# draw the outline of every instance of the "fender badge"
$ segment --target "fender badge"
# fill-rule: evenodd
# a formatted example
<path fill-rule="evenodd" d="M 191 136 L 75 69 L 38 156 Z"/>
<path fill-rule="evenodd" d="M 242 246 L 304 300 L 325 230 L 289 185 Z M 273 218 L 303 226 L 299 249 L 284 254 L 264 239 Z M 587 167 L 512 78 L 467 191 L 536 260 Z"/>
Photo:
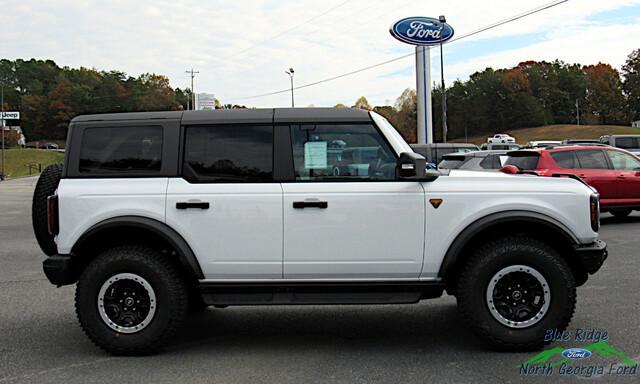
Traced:
<path fill-rule="evenodd" d="M 434 208 L 437 209 L 442 204 L 443 200 L 441 199 L 429 199 L 429 201 Z"/>

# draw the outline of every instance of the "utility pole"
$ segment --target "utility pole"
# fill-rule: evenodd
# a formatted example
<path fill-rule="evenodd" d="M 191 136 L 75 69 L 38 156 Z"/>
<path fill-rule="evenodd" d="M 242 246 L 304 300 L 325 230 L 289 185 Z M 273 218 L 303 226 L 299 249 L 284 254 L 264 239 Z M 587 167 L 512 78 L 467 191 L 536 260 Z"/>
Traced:
<path fill-rule="evenodd" d="M 285 73 L 289 75 L 290 79 L 291 87 L 291 107 L 294 108 L 294 85 L 293 80 L 294 74 L 294 70 L 293 68 L 289 68 L 289 70 L 286 70 Z"/>
<path fill-rule="evenodd" d="M 576 99 L 575 102 L 576 111 L 576 115 L 577 125 L 580 125 L 579 105 L 579 99 Z"/>
<path fill-rule="evenodd" d="M 439 41 L 440 49 L 441 72 L 442 100 L 442 135 L 443 143 L 447 143 L 447 135 L 448 131 L 447 120 L 446 90 L 445 85 L 443 63 L 443 37 L 442 32 L 446 19 L 444 15 L 439 16 L 440 26 L 440 43 Z"/>
<path fill-rule="evenodd" d="M 0 79 L 0 130 L 2 131 L 1 148 L 2 167 L 0 173 L 2 179 L 6 179 L 5 168 L 5 140 L 4 107 L 4 79 Z"/>
<path fill-rule="evenodd" d="M 190 74 L 191 80 L 191 109 L 194 110 L 196 109 L 195 100 L 194 84 L 194 80 L 195 74 L 199 74 L 199 71 L 194 71 L 193 67 L 191 70 L 184 71 L 186 72 L 184 73 Z"/>

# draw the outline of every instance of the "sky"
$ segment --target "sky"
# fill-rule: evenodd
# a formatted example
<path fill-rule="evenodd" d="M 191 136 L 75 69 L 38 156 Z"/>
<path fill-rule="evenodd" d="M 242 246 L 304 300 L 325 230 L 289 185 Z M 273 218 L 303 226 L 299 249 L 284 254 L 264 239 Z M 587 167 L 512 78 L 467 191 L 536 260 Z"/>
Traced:
<path fill-rule="evenodd" d="M 174 87 L 189 88 L 190 80 L 185 70 L 196 69 L 195 91 L 213 93 L 221 102 L 258 107 L 290 106 L 290 93 L 255 98 L 250 96 L 288 89 L 290 85 L 286 69 L 294 67 L 294 84 L 302 85 L 349 72 L 413 52 L 414 47 L 395 40 L 389 33 L 389 28 L 395 21 L 408 16 L 445 16 L 455 31 L 454 38 L 547 3 L 552 0 L 498 0 L 470 1 L 450 0 L 439 2 L 419 0 L 338 0 L 310 1 L 305 0 L 167 1 L 163 0 L 111 1 L 74 0 L 45 1 L 25 0 L 0 0 L 0 59 L 51 59 L 61 66 L 94 68 L 100 70 L 121 70 L 132 76 L 153 72 L 167 76 Z M 570 0 L 565 3 L 517 21 L 444 45 L 445 79 L 448 84 L 490 66 L 494 68 L 512 67 L 525 60 L 561 60 L 569 63 L 592 64 L 605 61 L 619 70 L 630 51 L 640 48 L 640 0 Z M 296 106 L 332 106 L 338 103 L 352 105 L 359 96 L 366 96 L 372 105 L 391 105 L 405 88 L 415 88 L 415 59 L 411 56 L 354 75 L 295 91 Z M 440 66 L 439 50 L 431 53 L 433 80 L 439 80 Z"/>

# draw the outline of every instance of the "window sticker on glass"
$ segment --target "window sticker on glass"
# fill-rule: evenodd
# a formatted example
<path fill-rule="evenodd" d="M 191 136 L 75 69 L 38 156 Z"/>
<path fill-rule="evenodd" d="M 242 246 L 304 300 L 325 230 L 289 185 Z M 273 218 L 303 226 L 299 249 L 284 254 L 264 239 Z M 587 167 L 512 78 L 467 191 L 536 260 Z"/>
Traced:
<path fill-rule="evenodd" d="M 327 141 L 313 141 L 311 142 L 306 142 L 304 145 L 304 165 L 305 169 L 322 169 L 327 168 Z"/>

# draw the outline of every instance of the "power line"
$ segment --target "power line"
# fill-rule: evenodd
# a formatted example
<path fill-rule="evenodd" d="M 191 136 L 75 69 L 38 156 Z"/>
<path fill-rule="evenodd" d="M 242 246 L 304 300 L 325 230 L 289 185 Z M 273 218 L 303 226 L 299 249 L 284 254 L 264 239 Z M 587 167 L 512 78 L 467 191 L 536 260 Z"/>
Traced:
<path fill-rule="evenodd" d="M 496 22 L 468 33 L 462 35 L 450 40 L 451 43 L 503 25 L 523 18 L 567 2 L 569 0 L 557 0 L 550 3 L 547 3 L 524 12 Z M 404 59 L 408 57 L 414 56 L 414 52 L 403 55 L 381 62 L 358 69 L 342 74 L 305 84 L 295 87 L 294 90 L 301 89 L 328 82 L 349 76 L 375 68 L 397 61 Z M 287 92 L 290 92 L 290 88 L 266 93 L 249 96 L 235 98 L 231 98 L 231 100 L 245 100 L 275 95 Z"/>
<path fill-rule="evenodd" d="M 347 4 L 353 0 L 346 0 L 341 3 L 303 22 L 293 26 L 265 39 L 259 41 L 252 44 L 248 47 L 235 53 L 225 57 L 220 60 L 226 60 L 242 54 L 252 49 L 258 45 L 271 41 L 282 36 L 291 31 L 307 24 Z"/>

